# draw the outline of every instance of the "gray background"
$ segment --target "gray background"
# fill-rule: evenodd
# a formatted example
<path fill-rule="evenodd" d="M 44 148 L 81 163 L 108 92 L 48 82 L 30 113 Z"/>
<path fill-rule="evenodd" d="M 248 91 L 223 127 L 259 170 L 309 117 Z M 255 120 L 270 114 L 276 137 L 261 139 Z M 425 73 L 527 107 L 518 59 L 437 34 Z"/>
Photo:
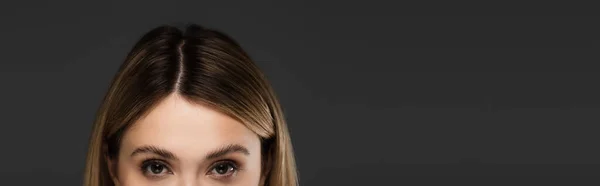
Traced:
<path fill-rule="evenodd" d="M 336 2 L 164 1 L 106 1 L 88 2 L 72 1 L 4 2 L 0 3 L 1 27 L 0 106 L 2 118 L 0 128 L 0 181 L 5 185 L 80 185 L 88 137 L 94 115 L 113 75 L 133 44 L 143 33 L 160 24 L 192 22 L 224 31 L 240 42 L 269 77 L 283 104 L 290 126 L 302 185 L 446 185 L 450 184 L 495 185 L 580 185 L 599 182 L 600 164 L 599 133 L 600 92 L 598 85 L 599 40 L 598 17 L 593 5 L 574 6 L 547 2 L 543 4 L 481 4 L 450 2 L 397 3 L 340 1 Z"/>

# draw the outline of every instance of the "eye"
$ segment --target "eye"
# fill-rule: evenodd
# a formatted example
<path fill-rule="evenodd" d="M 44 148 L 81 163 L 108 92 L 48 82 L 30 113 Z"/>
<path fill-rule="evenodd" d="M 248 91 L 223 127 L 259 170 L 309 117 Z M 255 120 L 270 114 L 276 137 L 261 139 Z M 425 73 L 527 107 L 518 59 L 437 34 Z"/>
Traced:
<path fill-rule="evenodd" d="M 237 166 L 234 162 L 228 161 L 221 161 L 223 162 L 218 162 L 216 163 L 212 166 L 208 175 L 219 178 L 223 178 L 232 176 L 234 174 L 238 171 L 238 167 Z"/>
<path fill-rule="evenodd" d="M 144 162 L 141 167 L 142 171 L 146 176 L 157 177 L 161 177 L 166 175 L 167 174 L 172 174 L 171 170 L 168 167 L 165 163 L 158 160 L 148 160 Z"/>

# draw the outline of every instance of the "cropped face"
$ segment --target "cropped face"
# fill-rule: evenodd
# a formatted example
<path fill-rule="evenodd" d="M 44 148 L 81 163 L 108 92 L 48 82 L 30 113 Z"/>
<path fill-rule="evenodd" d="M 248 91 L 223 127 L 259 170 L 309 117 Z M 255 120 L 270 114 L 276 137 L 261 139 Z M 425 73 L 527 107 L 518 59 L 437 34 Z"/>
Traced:
<path fill-rule="evenodd" d="M 207 107 L 189 102 L 174 93 L 165 99 L 145 116 L 133 124 L 124 134 L 117 162 L 113 174 L 113 180 L 120 186 L 216 186 L 222 185 L 241 186 L 259 186 L 261 171 L 261 148 L 258 136 L 236 120 Z"/>

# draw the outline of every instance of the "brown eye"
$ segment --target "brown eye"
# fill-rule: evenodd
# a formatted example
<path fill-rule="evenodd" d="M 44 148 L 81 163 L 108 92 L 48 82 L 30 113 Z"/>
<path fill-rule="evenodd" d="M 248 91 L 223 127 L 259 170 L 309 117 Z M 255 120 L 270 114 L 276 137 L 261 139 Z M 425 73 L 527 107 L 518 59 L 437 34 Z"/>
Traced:
<path fill-rule="evenodd" d="M 141 167 L 144 174 L 150 176 L 155 176 L 153 177 L 159 176 L 157 177 L 163 176 L 166 174 L 170 174 L 171 171 L 169 169 L 165 164 L 159 161 L 147 161 Z"/>
<path fill-rule="evenodd" d="M 209 175 L 211 175 L 217 177 L 225 177 L 233 175 L 238 169 L 236 165 L 232 162 L 226 162 L 220 162 L 214 165 L 211 169 L 209 173 Z"/>
<path fill-rule="evenodd" d="M 160 164 L 152 164 L 148 166 L 149 173 L 150 172 L 154 174 L 159 174 L 166 170 L 164 166 Z"/>

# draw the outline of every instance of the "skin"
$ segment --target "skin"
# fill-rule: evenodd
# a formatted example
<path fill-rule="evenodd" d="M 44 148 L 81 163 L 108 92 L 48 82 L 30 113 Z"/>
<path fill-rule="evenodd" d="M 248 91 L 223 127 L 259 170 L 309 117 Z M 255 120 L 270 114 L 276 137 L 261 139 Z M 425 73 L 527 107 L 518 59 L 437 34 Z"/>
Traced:
<path fill-rule="evenodd" d="M 177 95 L 173 94 L 162 101 L 145 116 L 133 124 L 124 134 L 117 162 L 109 160 L 112 178 L 114 182 L 121 186 L 152 186 L 156 185 L 173 186 L 218 186 L 222 185 L 241 186 L 256 186 L 261 184 L 261 160 L 260 141 L 257 135 L 236 120 L 205 106 L 190 102 Z M 225 149 L 232 147 L 219 155 L 213 152 Z M 164 153 L 152 151 L 160 148 Z M 214 157 L 206 158 L 212 152 Z M 154 148 L 142 148 L 150 146 Z"/>

